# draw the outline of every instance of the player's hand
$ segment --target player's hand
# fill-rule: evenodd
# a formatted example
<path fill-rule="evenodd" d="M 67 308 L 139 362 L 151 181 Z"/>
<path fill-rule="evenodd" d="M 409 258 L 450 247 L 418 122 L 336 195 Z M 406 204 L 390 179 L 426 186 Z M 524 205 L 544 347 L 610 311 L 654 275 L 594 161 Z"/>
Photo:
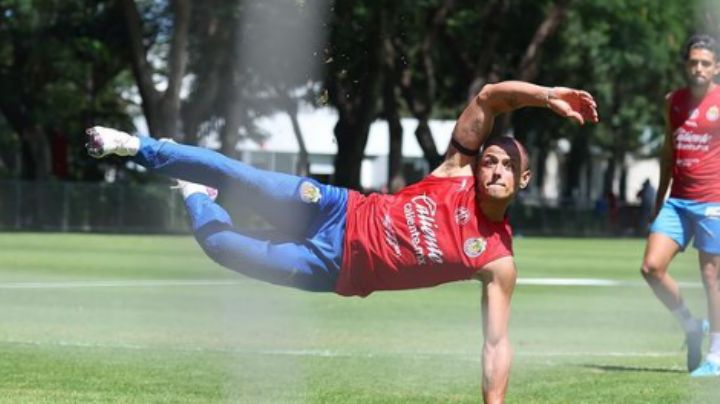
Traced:
<path fill-rule="evenodd" d="M 599 121 L 597 110 L 597 105 L 591 94 L 585 91 L 562 87 L 553 87 L 548 91 L 546 103 L 548 107 L 557 114 L 573 121 L 581 125 L 587 122 L 596 123 Z"/>

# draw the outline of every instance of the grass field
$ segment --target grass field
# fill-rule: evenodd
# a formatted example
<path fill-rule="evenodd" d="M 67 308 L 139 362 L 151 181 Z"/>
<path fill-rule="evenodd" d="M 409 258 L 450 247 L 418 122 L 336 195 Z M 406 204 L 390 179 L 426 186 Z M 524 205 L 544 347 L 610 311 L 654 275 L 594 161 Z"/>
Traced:
<path fill-rule="evenodd" d="M 212 264 L 189 237 L 74 235 L 0 234 L 0 403 L 118 402 L 369 403 L 416 402 L 479 402 L 481 345 L 479 283 L 463 282 L 426 290 L 374 294 L 365 299 L 302 292 L 252 281 Z M 720 403 L 720 379 L 692 380 L 685 374 L 681 332 L 670 315 L 662 309 L 638 276 L 643 240 L 518 239 L 515 247 L 521 279 L 554 278 L 588 278 L 627 281 L 620 286 L 543 286 L 519 284 L 514 297 L 511 333 L 515 354 L 508 397 L 509 403 Z M 696 265 L 696 254 L 692 251 L 677 258 L 671 271 L 679 280 L 691 283 L 684 291 L 689 305 L 695 313 L 705 313 Z"/>

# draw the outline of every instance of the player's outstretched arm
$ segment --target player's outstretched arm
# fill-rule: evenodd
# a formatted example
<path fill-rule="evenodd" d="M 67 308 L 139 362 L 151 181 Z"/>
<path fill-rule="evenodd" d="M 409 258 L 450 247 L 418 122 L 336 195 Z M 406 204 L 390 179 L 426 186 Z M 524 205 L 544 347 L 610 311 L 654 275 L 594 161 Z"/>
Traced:
<path fill-rule="evenodd" d="M 560 116 L 582 125 L 587 122 L 598 122 L 597 106 L 594 99 L 588 92 L 564 87 L 546 87 L 519 81 L 506 81 L 494 84 L 487 84 L 470 102 L 457 120 L 445 161 L 434 173 L 441 176 L 464 175 L 469 173 L 458 173 L 457 170 L 473 163 L 480 147 L 487 139 L 492 130 L 496 116 L 505 113 L 524 107 L 541 107 L 548 108 Z"/>
<path fill-rule="evenodd" d="M 482 307 L 484 340 L 482 357 L 483 377 L 482 385 L 483 391 L 483 401 L 487 404 L 498 404 L 503 403 L 509 380 L 512 353 L 508 333 L 510 314 L 510 303 L 516 280 L 516 269 L 512 257 L 504 257 L 488 264 L 476 275 L 483 283 Z"/>

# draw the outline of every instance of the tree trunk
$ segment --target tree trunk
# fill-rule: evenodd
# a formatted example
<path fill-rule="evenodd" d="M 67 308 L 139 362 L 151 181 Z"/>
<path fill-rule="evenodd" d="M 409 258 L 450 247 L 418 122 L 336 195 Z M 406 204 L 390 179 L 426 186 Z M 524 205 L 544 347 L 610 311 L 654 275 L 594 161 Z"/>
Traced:
<path fill-rule="evenodd" d="M 442 157 L 438 152 L 428 123 L 436 96 L 436 86 L 435 70 L 431 53 L 445 24 L 447 16 L 455 6 L 455 0 L 445 0 L 432 14 L 430 19 L 431 25 L 423 41 L 420 56 L 420 64 L 423 74 L 424 83 L 413 82 L 412 78 L 413 74 L 408 66 L 400 76 L 400 83 L 402 95 L 412 114 L 419 122 L 415 134 L 424 156 L 431 169 L 437 166 L 442 161 Z"/>
<path fill-rule="evenodd" d="M 403 157 L 402 153 L 403 131 L 399 117 L 396 112 L 395 115 L 386 115 L 389 133 L 388 173 L 387 182 L 389 189 L 391 184 L 399 179 L 404 179 L 402 171 L 402 163 Z"/>
<path fill-rule="evenodd" d="M 541 60 L 542 54 L 541 50 L 544 43 L 555 33 L 566 16 L 568 7 L 570 0 L 560 0 L 555 2 L 543 21 L 537 28 L 531 40 L 526 48 L 520 63 L 517 67 L 515 77 L 519 80 L 532 82 L 537 78 L 538 72 L 538 67 Z M 513 113 L 508 113 L 503 115 L 500 119 L 496 121 L 496 132 L 501 134 L 511 127 L 512 117 Z"/>
<path fill-rule="evenodd" d="M 517 76 L 519 80 L 528 81 L 532 81 L 537 77 L 538 69 L 542 54 L 542 46 L 556 31 L 567 15 L 567 11 L 570 0 L 557 0 L 554 4 L 542 23 L 539 25 L 526 49 L 522 59 L 517 70 Z"/>
<path fill-rule="evenodd" d="M 573 203 L 576 203 L 577 192 L 579 188 L 581 176 L 581 169 L 587 160 L 588 150 L 587 136 L 582 134 L 578 134 L 573 137 L 570 153 L 569 153 L 566 165 L 566 176 L 567 180 L 565 184 L 565 190 L 562 194 L 566 200 L 572 200 Z"/>
<path fill-rule="evenodd" d="M 376 24 L 364 32 L 365 37 L 357 44 L 367 50 L 367 55 L 364 72 L 355 79 L 347 77 L 347 69 L 341 69 L 330 76 L 327 88 L 331 99 L 338 110 L 339 118 L 335 126 L 334 131 L 339 151 L 335 157 L 333 181 L 335 185 L 351 188 L 359 189 L 361 184 L 360 177 L 364 151 L 368 137 L 370 125 L 375 118 L 377 110 L 376 103 L 381 72 L 381 54 L 382 50 L 380 32 Z M 374 8 L 372 12 L 379 12 L 379 8 Z"/>
<path fill-rule="evenodd" d="M 224 123 L 220 131 L 221 153 L 227 156 L 233 157 L 237 154 L 236 147 L 238 141 L 240 128 L 242 120 L 241 115 L 243 112 L 242 105 L 239 99 L 238 91 L 230 90 L 231 94 L 224 106 L 223 111 Z"/>
<path fill-rule="evenodd" d="M 390 192 L 393 183 L 403 180 L 402 175 L 402 155 L 403 131 L 398 110 L 399 108 L 395 85 L 398 81 L 399 77 L 396 61 L 397 53 L 394 47 L 391 37 L 394 33 L 390 32 L 391 20 L 395 18 L 394 8 L 387 7 L 382 10 L 383 52 L 383 115 L 388 124 L 389 140 L 388 167 L 387 186 Z"/>
<path fill-rule="evenodd" d="M 616 165 L 615 153 L 613 152 L 609 158 L 608 156 L 607 162 L 607 166 L 603 178 L 603 194 L 606 194 L 610 192 L 614 192 L 613 187 Z"/>
<path fill-rule="evenodd" d="M 418 119 L 418 126 L 415 132 L 418 141 L 421 148 L 424 152 L 425 157 L 429 165 L 431 171 L 440 165 L 443 160 L 443 156 L 438 153 L 427 118 Z"/>
<path fill-rule="evenodd" d="M 292 100 L 288 100 L 286 111 L 287 114 L 290 119 L 295 137 L 299 148 L 298 160 L 295 169 L 295 174 L 301 176 L 308 176 L 310 172 L 309 168 L 310 164 L 308 154 L 303 135 L 298 119 L 297 112 L 297 104 L 292 103 Z"/>
<path fill-rule="evenodd" d="M 167 64 L 168 70 L 167 87 L 164 92 L 157 91 L 153 80 L 154 70 L 149 61 L 143 38 L 142 19 L 134 0 L 120 0 L 126 20 L 131 51 L 131 65 L 142 101 L 143 112 L 151 135 L 155 137 L 178 137 L 179 133 L 178 128 L 180 113 L 180 89 L 185 75 L 188 56 L 187 51 L 189 21 L 191 9 L 191 0 L 172 0 L 171 5 L 174 15 L 173 30 Z"/>
<path fill-rule="evenodd" d="M 361 173 L 361 166 L 364 155 L 364 151 L 367 141 L 367 136 L 372 120 L 366 116 L 361 121 L 345 118 L 341 116 L 334 130 L 338 146 L 338 152 L 335 158 L 335 166 L 333 179 L 333 183 L 337 185 L 353 189 L 361 189 L 360 175 Z"/>
<path fill-rule="evenodd" d="M 479 36 L 483 42 L 483 51 L 475 62 L 468 60 L 469 64 L 474 66 L 474 78 L 470 82 L 480 81 L 484 83 L 491 82 L 488 77 L 492 67 L 492 63 L 497 53 L 497 47 L 500 42 L 500 36 L 502 32 L 502 25 L 505 21 L 509 8 L 509 4 L 508 0 L 492 0 L 487 2 L 484 10 L 482 20 L 487 22 L 483 26 Z"/>
<path fill-rule="evenodd" d="M 21 137 L 23 156 L 22 178 L 29 180 L 36 180 L 45 181 L 50 177 L 51 169 L 50 149 L 48 140 L 43 130 L 36 125 L 24 128 Z"/>

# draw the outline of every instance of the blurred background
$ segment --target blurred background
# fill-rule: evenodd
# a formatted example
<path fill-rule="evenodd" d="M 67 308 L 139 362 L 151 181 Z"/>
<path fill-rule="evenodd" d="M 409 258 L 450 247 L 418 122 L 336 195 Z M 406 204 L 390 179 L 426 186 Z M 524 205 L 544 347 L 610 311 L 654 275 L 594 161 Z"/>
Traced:
<path fill-rule="evenodd" d="M 0 230 L 24 230 L 180 233 L 188 231 L 181 200 L 169 190 L 170 181 L 152 175 L 122 159 L 93 160 L 84 153 L 84 127 L 95 125 L 113 126 L 134 133 L 209 147 L 258 167 L 315 177 L 329 183 L 366 191 L 390 192 L 421 178 L 441 162 L 455 121 L 466 102 L 485 83 L 514 79 L 587 89 L 598 99 L 601 124 L 579 128 L 541 109 L 524 109 L 498 121 L 495 134 L 511 134 L 527 144 L 535 179 L 512 208 L 511 216 L 520 234 L 644 236 L 658 178 L 658 154 L 663 136 L 663 103 L 665 94 L 683 84 L 681 47 L 692 32 L 718 33 L 720 15 L 714 1 L 686 0 L 487 0 L 335 0 L 172 0 L 141 1 L 123 0 L 0 0 Z M 240 224 L 258 226 L 251 217 Z"/>

